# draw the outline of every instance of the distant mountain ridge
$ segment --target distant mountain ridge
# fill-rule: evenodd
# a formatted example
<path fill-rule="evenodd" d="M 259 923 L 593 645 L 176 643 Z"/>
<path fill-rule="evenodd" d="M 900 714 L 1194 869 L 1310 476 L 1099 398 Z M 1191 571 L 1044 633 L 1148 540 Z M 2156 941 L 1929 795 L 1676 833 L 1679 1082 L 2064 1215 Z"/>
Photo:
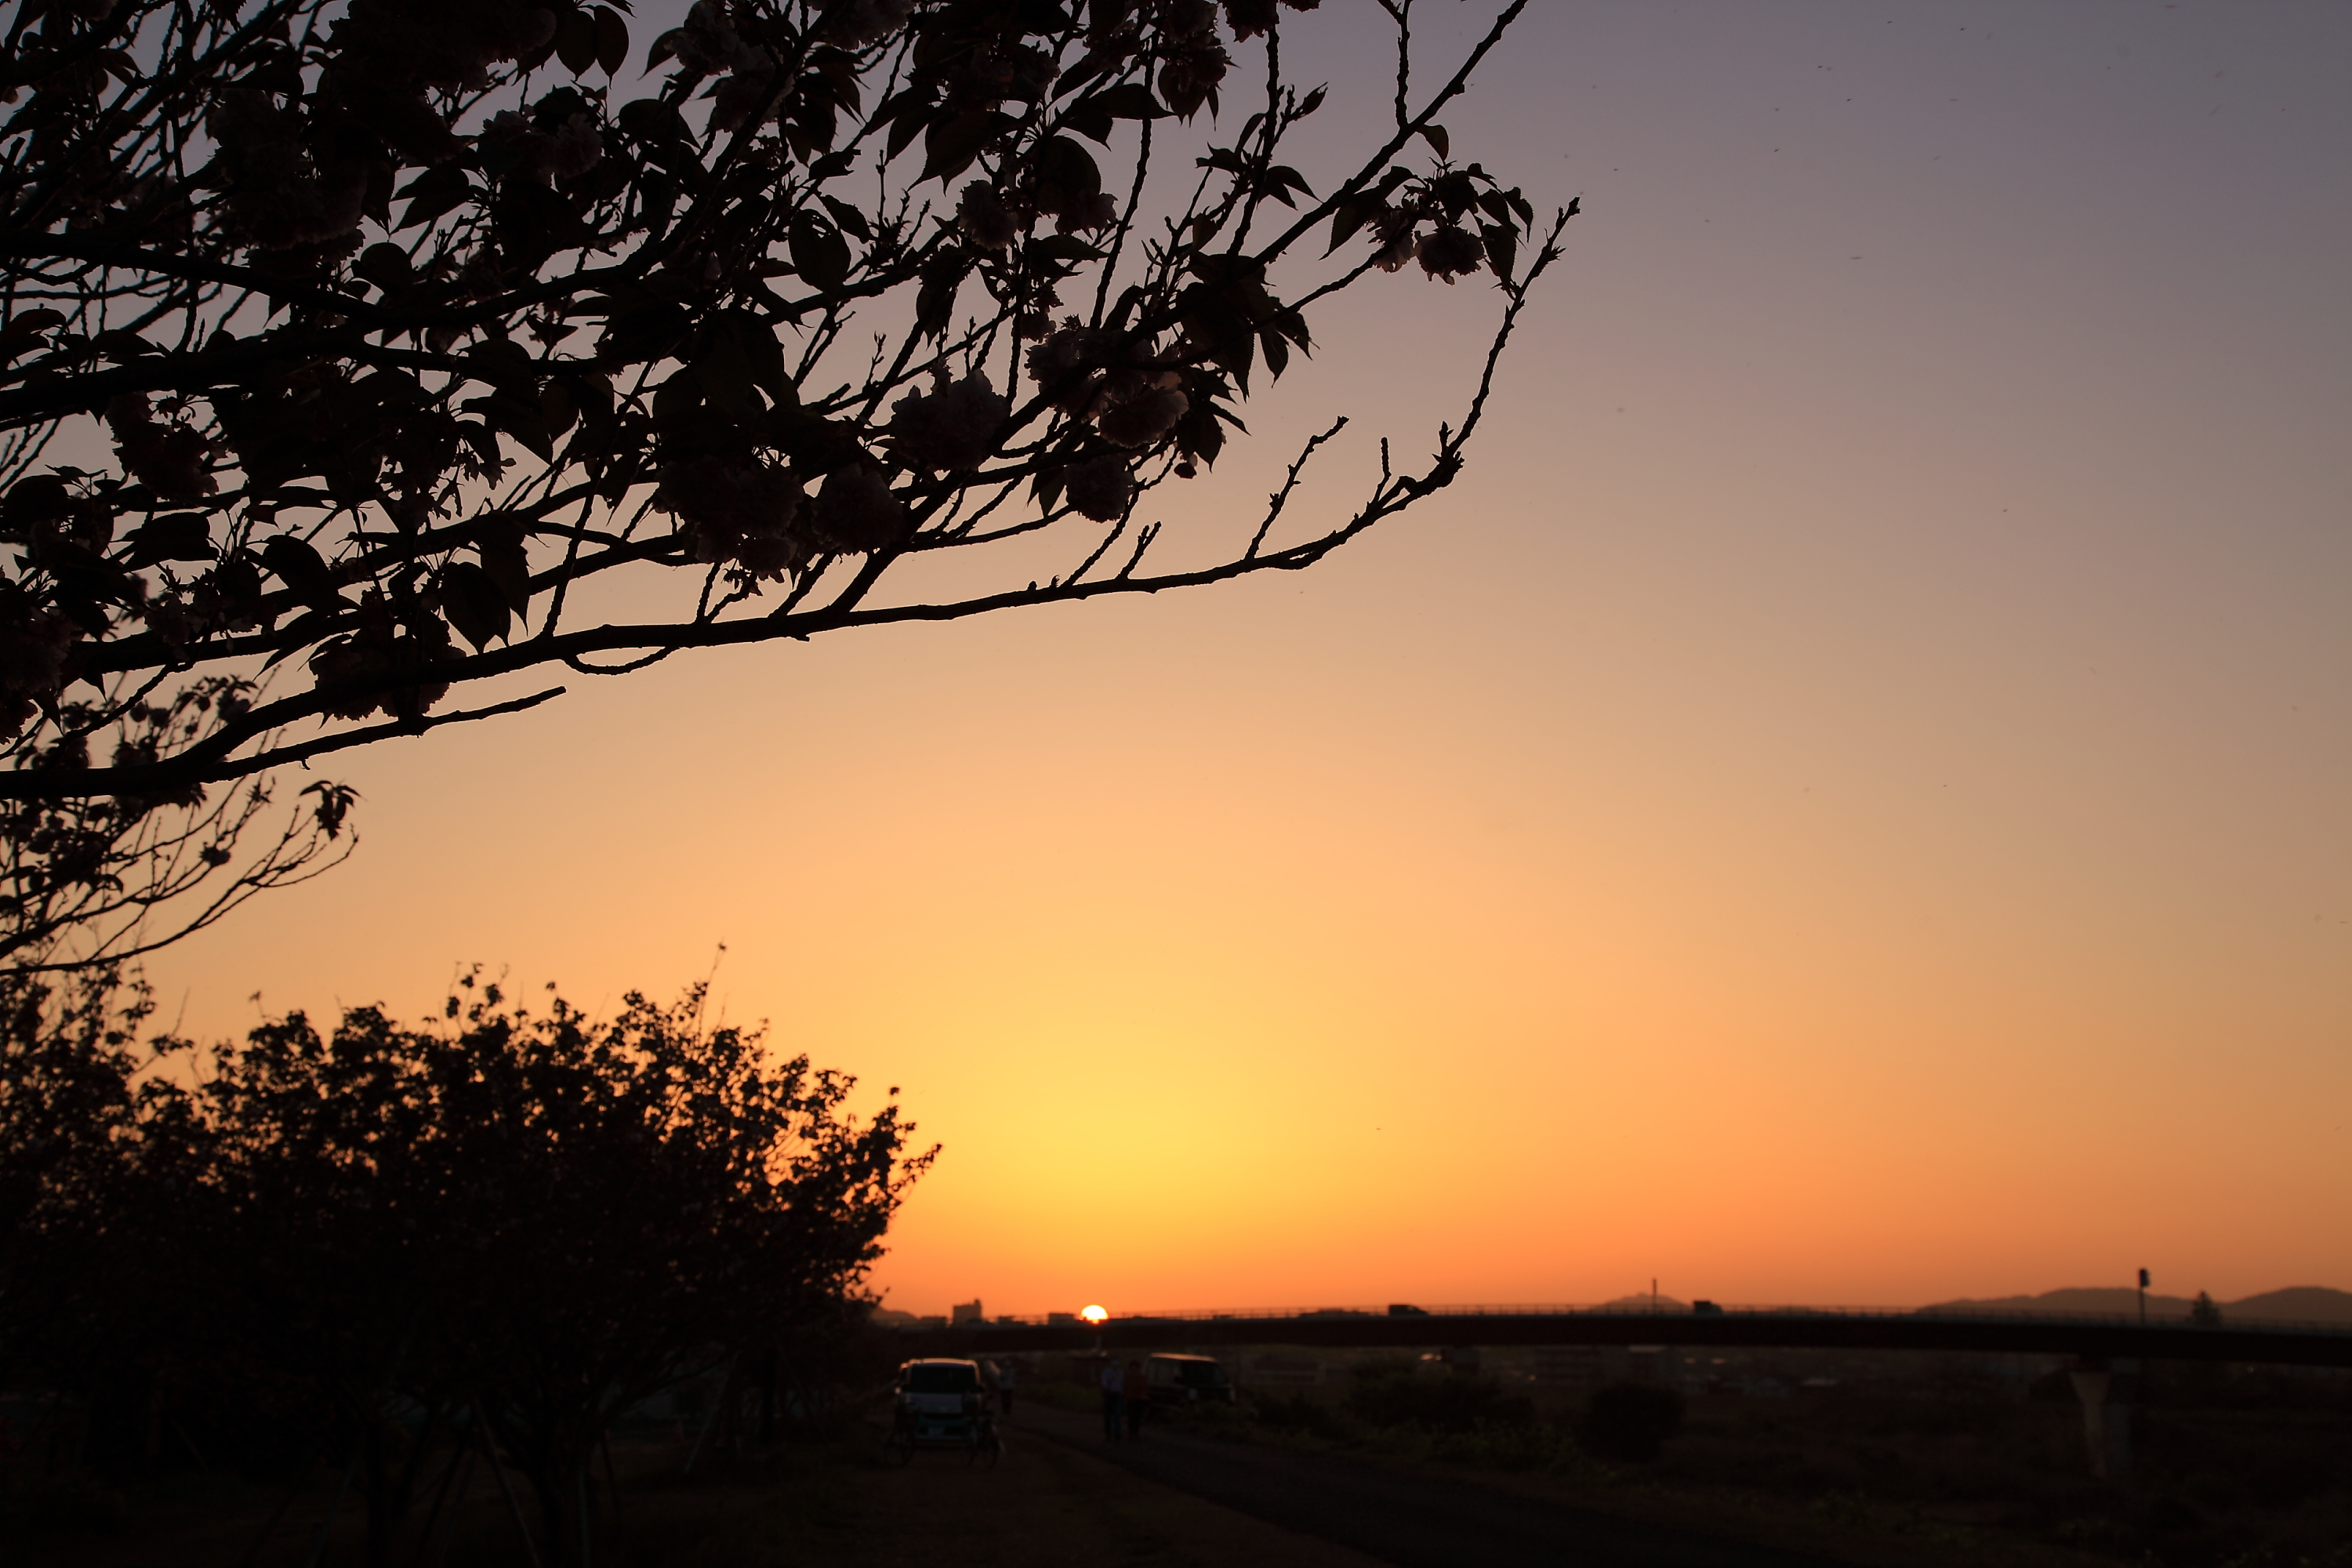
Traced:
<path fill-rule="evenodd" d="M 2011 1312 L 2133 1316 L 2138 1311 L 2139 1293 L 2126 1287 L 2065 1288 L 2042 1293 L 1992 1299 L 1966 1299 L 1935 1304 L 1921 1310 L 1935 1312 L 2004 1313 Z M 2265 1292 L 2233 1301 L 2219 1301 L 2224 1322 L 2304 1321 L 2352 1325 L 2352 1292 L 2315 1286 L 2300 1286 Z M 2149 1293 L 2146 1301 L 2149 1320 L 2177 1321 L 2188 1317 L 2191 1303 L 2187 1298 Z"/>

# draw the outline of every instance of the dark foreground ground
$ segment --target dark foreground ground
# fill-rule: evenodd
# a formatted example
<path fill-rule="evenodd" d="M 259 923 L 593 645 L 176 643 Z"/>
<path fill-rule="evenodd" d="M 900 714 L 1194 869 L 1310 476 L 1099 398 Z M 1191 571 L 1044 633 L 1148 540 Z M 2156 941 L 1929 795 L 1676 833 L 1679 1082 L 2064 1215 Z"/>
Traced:
<path fill-rule="evenodd" d="M 1010 1431 L 1004 1458 L 994 1469 L 967 1467 L 957 1455 L 924 1453 L 905 1469 L 883 1464 L 876 1431 L 714 1463 L 691 1479 L 680 1476 L 681 1452 L 663 1447 L 623 1453 L 618 1510 L 599 1505 L 598 1562 L 633 1568 L 772 1568 L 805 1564 L 986 1568 L 1058 1564 L 1173 1568 L 1273 1563 L 1307 1568 L 1431 1568 L 1442 1564 L 1576 1564 L 1582 1568 L 1795 1568 L 1814 1563 L 1952 1564 L 1992 1561 L 2086 1564 L 2096 1560 L 2064 1552 L 2021 1556 L 1919 1537 L 1854 1536 L 1833 1521 L 1789 1525 L 1637 1493 L 1614 1516 L 1521 1486 L 1388 1459 L 1232 1441 L 1160 1427 L 1138 1443 L 1107 1447 L 1087 1416 L 1033 1405 Z M 292 1567 L 307 1561 L 332 1490 L 324 1476 L 292 1495 L 233 1480 L 190 1475 L 140 1491 L 68 1490 L 13 1512 L 0 1555 L 12 1568 Z M 518 1564 L 526 1560 L 513 1519 L 486 1478 L 476 1479 L 444 1559 L 453 1568 Z M 355 1507 L 328 1529 L 325 1563 L 358 1561 Z M 1743 1543 L 1726 1532 L 1740 1531 L 1779 1543 Z"/>
<path fill-rule="evenodd" d="M 622 1454 L 619 1519 L 600 1509 L 599 1563 L 623 1568 L 780 1568 L 834 1563 L 848 1568 L 1013 1568 L 1018 1564 L 1197 1568 L 1239 1563 L 1298 1564 L 1302 1568 L 1372 1568 L 1373 1560 L 1166 1488 L 1070 1447 L 1017 1431 L 995 1470 L 967 1468 L 955 1456 L 925 1454 L 905 1469 L 884 1465 L 876 1434 L 820 1445 L 782 1447 L 752 1458 L 711 1464 L 691 1480 L 677 1476 L 682 1452 L 664 1449 Z M 321 1480 L 304 1492 L 258 1552 L 247 1552 L 283 1496 L 225 1481 L 204 1487 L 192 1479 L 163 1493 L 82 1500 L 80 1516 L 19 1529 L 0 1544 L 0 1560 L 14 1568 L 294 1568 L 304 1562 L 331 1488 Z M 526 1561 L 515 1523 L 487 1480 L 476 1486 L 446 1560 L 450 1568 L 513 1568 Z M 354 1520 L 331 1534 L 326 1563 L 347 1566 L 359 1561 Z"/>
<path fill-rule="evenodd" d="M 1121 1565 L 1299 1564 L 1307 1568 L 1572 1565 L 1587 1568 L 1794 1568 L 1811 1563 L 2093 1568 L 2126 1562 L 2218 1568 L 2352 1568 L 2352 1421 L 2328 1409 L 2146 1412 L 2142 1475 L 2121 1488 L 2083 1475 L 2078 1415 L 2062 1405 L 1914 1398 L 1810 1407 L 1801 1400 L 1708 1403 L 1652 1464 L 1599 1466 L 1544 1433 L 1438 1439 L 1347 1426 L 1340 1410 L 1320 1431 L 1241 1418 L 1155 1425 L 1139 1442 L 1105 1445 L 1086 1390 L 1045 1384 L 1026 1394 L 998 1468 L 968 1468 L 955 1454 L 925 1453 L 906 1469 L 884 1464 L 877 1426 L 736 1457 L 710 1454 L 689 1479 L 681 1446 L 651 1443 L 618 1452 L 618 1491 L 601 1488 L 596 1505 L 598 1568 L 765 1568 L 791 1564 Z M 0 1493 L 0 1565 L 157 1568 L 293 1568 L 309 1561 L 332 1494 L 332 1477 L 317 1473 L 298 1489 L 189 1470 L 128 1486 L 10 1479 Z M 482 1568 L 527 1561 L 514 1519 L 487 1474 L 473 1476 L 446 1544 L 403 1542 L 400 1563 Z M 325 1526 L 325 1564 L 359 1561 L 355 1503 Z"/>
<path fill-rule="evenodd" d="M 2352 1568 L 2352 1390 L 2344 1380 L 2175 1368 L 2152 1371 L 2133 1410 L 2131 1473 L 2113 1482 L 2090 1474 L 2081 1410 L 2064 1373 L 2000 1384 L 1966 1364 L 1905 1363 L 1883 1367 L 1783 1367 L 1778 1394 L 1694 1396 L 1680 1431 L 1649 1462 L 1604 1464 L 1584 1450 L 1575 1411 L 1512 1394 L 1511 1372 L 1439 1388 L 1424 1377 L 1371 1386 L 1335 1386 L 1255 1398 L 1252 1412 L 1206 1410 L 1184 1430 L 1157 1427 L 1131 1452 L 1103 1449 L 1154 1477 L 1280 1522 L 1362 1545 L 1398 1563 L 1443 1561 L 1446 1510 L 1491 1522 L 1491 1561 L 1506 1561 L 1515 1541 L 1572 1540 L 1605 1563 L 1638 1550 L 1697 1553 L 1703 1542 L 1737 1542 L 1819 1560 L 1855 1563 L 2140 1563 L 2177 1568 Z M 1394 1500 L 1366 1505 L 1361 1521 L 1325 1523 L 1267 1447 L 1319 1457 L 1433 1504 L 1427 1531 Z M 1400 1426 L 1398 1393 L 1460 1393 L 1485 1390 L 1475 1425 L 1462 1420 L 1461 1400 L 1420 1400 L 1426 1425 Z M 1493 1502 L 1442 1506 L 1441 1481 L 1489 1500 L 1499 1494 L 1555 1510 L 1528 1517 Z M 1050 1383 L 1037 1393 L 1083 1415 L 1090 1393 Z M 1254 1450 L 1247 1461 L 1192 1458 L 1182 1443 L 1201 1443 Z M 1611 1537 L 1608 1520 L 1650 1527 L 1655 1534 Z M 1796 1384 L 1815 1370 L 1846 1373 L 1819 1390 Z M 1144 1457 L 1164 1436 L 1169 1454 Z"/>
<path fill-rule="evenodd" d="M 1045 1409 L 1027 1416 L 1027 1430 L 1060 1445 L 1095 1454 L 1130 1473 L 1304 1536 L 1341 1544 L 1401 1568 L 1552 1568 L 1564 1562 L 1601 1568 L 1807 1568 L 1826 1559 L 1699 1535 L 1689 1529 L 1610 1515 L 1540 1495 L 1508 1491 L 1454 1477 L 1324 1452 L 1232 1442 L 1160 1426 L 1138 1441 L 1103 1442 L 1098 1422 L 1069 1411 Z"/>

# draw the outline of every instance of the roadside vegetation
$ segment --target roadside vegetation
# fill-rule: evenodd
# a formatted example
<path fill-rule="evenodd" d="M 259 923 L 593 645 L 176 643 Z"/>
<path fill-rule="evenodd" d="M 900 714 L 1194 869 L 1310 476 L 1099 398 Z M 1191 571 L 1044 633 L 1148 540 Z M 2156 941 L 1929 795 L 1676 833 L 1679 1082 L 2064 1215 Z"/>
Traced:
<path fill-rule="evenodd" d="M 681 1390 L 696 1394 L 694 1455 L 744 1451 L 796 1426 L 824 1434 L 887 1372 L 888 1349 L 867 1327 L 863 1279 L 902 1196 L 929 1162 L 893 1102 L 861 1119 L 847 1109 L 854 1079 L 765 1049 L 759 1031 L 710 1024 L 699 987 L 670 1005 L 629 994 L 615 1016 L 596 1020 L 553 997 L 535 1011 L 467 974 L 436 1023 L 415 1026 L 360 1006 L 325 1028 L 298 1012 L 268 1021 L 238 1044 L 141 1038 L 151 1016 L 144 992 L 88 970 L 67 984 L 9 975 L 0 1036 L 0 1493 L 6 1541 L 192 1526 L 269 1496 L 236 1561 L 305 1561 L 301 1512 L 362 1520 L 355 1558 L 373 1568 L 433 1560 L 470 1494 L 502 1509 L 512 1550 L 548 1568 L 589 1562 L 619 1524 L 613 1442 L 662 1399 L 682 1439 Z"/>

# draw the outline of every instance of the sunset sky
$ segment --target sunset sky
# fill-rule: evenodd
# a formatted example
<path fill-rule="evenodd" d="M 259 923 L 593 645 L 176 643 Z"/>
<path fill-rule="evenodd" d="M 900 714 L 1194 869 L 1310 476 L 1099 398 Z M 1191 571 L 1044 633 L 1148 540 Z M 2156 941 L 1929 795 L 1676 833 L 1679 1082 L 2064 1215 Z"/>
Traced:
<path fill-rule="evenodd" d="M 1309 573 L 1179 595 L 684 658 L 521 717 L 384 747 L 329 771 L 363 792 L 357 858 L 150 963 L 165 1018 L 199 1036 L 240 1033 L 268 1012 L 378 1002 L 422 1016 L 472 961 L 593 1006 L 716 973 L 727 1013 L 900 1098 L 944 1155 L 908 1205 L 875 1282 L 908 1310 L 981 1297 L 990 1310 L 1595 1300 L 1645 1288 L 1729 1302 L 1904 1303 L 2131 1280 L 2224 1299 L 2297 1283 L 2352 1288 L 2352 9 L 2333 4 L 1694 5 L 1540 1 L 1450 125 L 1454 145 L 1548 207 L 1580 196 L 1565 258 L 1529 312 L 1463 480 Z M 1318 353 L 1249 410 L 1255 438 L 1167 505 L 1171 550 L 1205 556 L 1246 519 L 1304 432 L 1350 414 L 1301 505 L 1328 520 L 1367 489 L 1381 434 L 1418 453 L 1466 395 L 1496 294 L 1383 276 L 1313 321 Z M 1285 36 L 1293 71 L 1334 91 L 1298 161 L 1318 190 L 1388 102 L 1386 34 L 1370 0 L 1329 0 Z M 1496 7 L 1420 0 L 1432 79 Z"/>

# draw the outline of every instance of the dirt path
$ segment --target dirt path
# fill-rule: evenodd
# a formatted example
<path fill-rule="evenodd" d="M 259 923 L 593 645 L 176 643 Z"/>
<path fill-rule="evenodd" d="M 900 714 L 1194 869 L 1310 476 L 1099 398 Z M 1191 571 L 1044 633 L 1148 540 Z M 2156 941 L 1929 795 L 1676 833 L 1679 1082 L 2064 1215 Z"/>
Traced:
<path fill-rule="evenodd" d="M 967 1468 L 956 1455 L 923 1454 L 904 1469 L 882 1463 L 879 1439 L 782 1451 L 748 1470 L 687 1482 L 675 1477 L 682 1454 L 628 1455 L 620 1522 L 604 1521 L 596 1563 L 649 1568 L 1208 1568 L 1263 1564 L 1297 1568 L 1383 1568 L 1377 1560 L 1158 1484 L 1087 1453 L 1016 1429 L 994 1470 Z M 113 1526 L 0 1544 L 0 1559 L 15 1568 L 298 1568 L 331 1489 L 313 1488 L 257 1555 L 247 1553 L 277 1500 L 265 1490 L 126 1519 Z M 510 1516 L 485 1480 L 466 1502 L 446 1568 L 519 1568 L 525 1559 Z M 327 1543 L 331 1568 L 348 1568 L 359 1560 L 357 1509 L 348 1503 Z"/>
<path fill-rule="evenodd" d="M 1097 1418 L 1038 1407 L 1023 1415 L 1026 1431 L 1137 1475 L 1303 1535 L 1349 1546 L 1398 1568 L 1553 1568 L 1567 1562 L 1581 1568 L 1817 1568 L 1821 1559 L 1675 1532 L 1538 1499 L 1362 1464 L 1339 1457 L 1268 1446 L 1221 1443 L 1158 1427 L 1139 1442 L 1104 1444 Z"/>
<path fill-rule="evenodd" d="M 639 1533 L 631 1562 L 761 1568 L 816 1563 L 839 1568 L 1214 1568 L 1262 1564 L 1296 1568 L 1383 1568 L 1378 1560 L 1155 1482 L 1078 1448 L 1037 1436 L 1025 1411 L 1024 1424 L 1009 1432 L 1005 1455 L 994 1469 L 969 1468 L 954 1454 L 923 1453 L 903 1469 L 868 1462 L 834 1463 L 772 1487 L 697 1528 L 671 1529 L 658 1543 Z"/>

